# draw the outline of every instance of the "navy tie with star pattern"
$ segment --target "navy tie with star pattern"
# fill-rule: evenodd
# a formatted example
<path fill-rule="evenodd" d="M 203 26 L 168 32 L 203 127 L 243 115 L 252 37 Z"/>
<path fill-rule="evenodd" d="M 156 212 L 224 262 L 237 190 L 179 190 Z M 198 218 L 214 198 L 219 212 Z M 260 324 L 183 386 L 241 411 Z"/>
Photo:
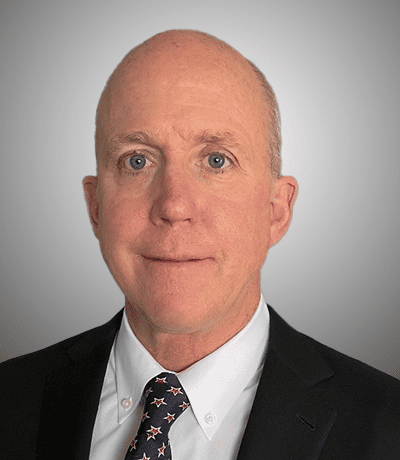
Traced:
<path fill-rule="evenodd" d="M 150 380 L 145 387 L 144 392 L 146 398 L 142 420 L 135 438 L 131 443 L 124 460 L 152 460 L 160 457 L 166 460 L 171 460 L 172 457 L 169 439 L 169 432 L 170 428 L 174 422 L 190 405 L 188 398 L 177 377 L 175 374 L 164 372 Z"/>

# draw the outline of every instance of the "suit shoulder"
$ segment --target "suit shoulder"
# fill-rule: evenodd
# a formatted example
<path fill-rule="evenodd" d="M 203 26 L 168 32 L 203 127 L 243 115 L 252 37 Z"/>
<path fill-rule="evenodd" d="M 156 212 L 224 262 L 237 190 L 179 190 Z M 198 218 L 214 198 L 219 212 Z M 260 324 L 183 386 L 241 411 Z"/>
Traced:
<path fill-rule="evenodd" d="M 271 332 L 270 342 L 272 346 L 297 375 L 301 376 L 309 385 L 324 380 L 341 383 L 348 386 L 349 390 L 357 388 L 357 385 L 381 387 L 395 392 L 400 396 L 400 380 L 374 368 L 356 359 L 339 352 L 296 330 L 284 321 L 272 307 L 268 305 L 271 321 L 270 333 Z"/>
<path fill-rule="evenodd" d="M 14 380 L 29 379 L 30 375 L 37 380 L 40 375 L 46 374 L 52 370 L 61 367 L 69 361 L 68 351 L 72 349 L 77 344 L 82 343 L 87 347 L 96 342 L 107 334 L 112 335 L 116 332 L 122 317 L 122 310 L 106 324 L 93 328 L 40 350 L 17 357 L 6 361 L 0 364 L 0 381 L 6 382 L 6 380 L 10 383 Z"/>
<path fill-rule="evenodd" d="M 33 454 L 38 436 L 39 428 L 45 408 L 52 408 L 57 409 L 51 419 L 56 421 L 66 419 L 64 408 L 66 401 L 77 401 L 76 396 L 81 394 L 74 385 L 82 379 L 86 382 L 88 377 L 84 372 L 85 366 L 94 363 L 103 369 L 120 323 L 122 316 L 121 312 L 110 321 L 104 325 L 92 329 L 35 352 L 12 359 L 0 364 L 0 426 L 4 427 L 0 433 L 0 450 L 6 452 L 7 459 L 15 457 L 10 453 L 19 452 L 15 458 L 31 458 L 29 452 Z M 24 432 L 24 443 L 20 443 L 20 432 Z M 93 374 L 93 365 L 88 373 L 90 378 Z M 52 427 L 46 425 L 46 431 Z M 58 413 L 58 405 L 62 410 Z"/>
<path fill-rule="evenodd" d="M 74 336 L 42 349 L 10 359 L 1 363 L 0 364 L 0 375 L 13 375 L 16 373 L 22 373 L 27 374 L 32 369 L 36 374 L 42 366 L 48 368 L 50 363 L 57 360 L 62 355 L 72 346 L 81 340 L 81 339 L 88 331 Z"/>
<path fill-rule="evenodd" d="M 337 376 L 342 376 L 342 379 L 355 382 L 364 382 L 364 385 L 369 385 L 387 388 L 388 390 L 392 389 L 398 393 L 400 398 L 400 381 L 394 377 L 371 366 L 358 360 L 329 347 L 309 337 L 301 334 L 309 340 L 319 353 L 329 364 Z"/>
<path fill-rule="evenodd" d="M 381 432 L 381 436 L 391 440 L 397 439 L 400 431 L 400 381 L 394 377 L 389 375 L 358 360 L 350 357 L 316 341 L 307 337 L 314 347 L 334 372 L 333 376 L 315 387 L 315 392 L 324 397 L 326 402 L 339 410 L 339 414 L 346 414 L 348 418 L 356 421 L 359 426 L 365 426 L 368 420 L 372 430 L 375 434 Z"/>
<path fill-rule="evenodd" d="M 291 370 L 298 377 L 309 393 L 337 411 L 348 433 L 352 432 L 356 437 L 357 427 L 368 426 L 371 432 L 377 433 L 383 438 L 388 435 L 390 439 L 397 439 L 400 431 L 400 381 L 393 377 L 370 366 L 335 350 L 297 331 L 287 324 L 273 309 L 269 306 L 271 319 L 270 336 L 270 347 L 276 354 Z"/>
<path fill-rule="evenodd" d="M 354 450 L 370 449 L 373 454 L 367 458 L 400 458 L 400 384 L 399 380 L 360 361 L 337 351 L 311 338 L 307 338 L 322 358 L 328 363 L 334 374 L 309 390 L 319 396 L 324 402 L 337 411 L 337 421 L 327 442 L 326 452 L 336 452 L 333 458 L 346 458 L 348 446 L 351 440 Z"/>

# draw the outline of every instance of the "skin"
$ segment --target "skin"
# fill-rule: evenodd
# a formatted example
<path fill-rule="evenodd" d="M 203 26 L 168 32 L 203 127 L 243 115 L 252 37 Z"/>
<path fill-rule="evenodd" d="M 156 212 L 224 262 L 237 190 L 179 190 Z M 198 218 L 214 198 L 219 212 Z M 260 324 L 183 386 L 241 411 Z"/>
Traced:
<path fill-rule="evenodd" d="M 179 372 L 217 349 L 240 331 L 250 320 L 258 305 L 260 294 L 260 272 L 269 248 L 278 242 L 288 228 L 297 191 L 297 183 L 293 177 L 281 177 L 272 184 L 266 159 L 265 114 L 258 83 L 242 57 L 235 50 L 220 52 L 211 44 L 200 43 L 187 32 L 168 32 L 156 36 L 122 63 L 112 77 L 99 105 L 98 134 L 99 142 L 98 175 L 84 177 L 83 184 L 89 213 L 95 235 L 99 240 L 104 259 L 125 296 L 127 316 L 132 330 L 149 352 L 165 369 Z M 132 139 L 128 144 L 115 145 L 116 136 L 145 132 L 148 137 Z M 133 155 L 146 156 L 144 168 L 135 172 L 130 161 Z M 208 162 L 214 153 L 220 161 L 226 160 L 221 169 Z M 230 133 L 229 139 L 222 139 L 220 133 Z"/>

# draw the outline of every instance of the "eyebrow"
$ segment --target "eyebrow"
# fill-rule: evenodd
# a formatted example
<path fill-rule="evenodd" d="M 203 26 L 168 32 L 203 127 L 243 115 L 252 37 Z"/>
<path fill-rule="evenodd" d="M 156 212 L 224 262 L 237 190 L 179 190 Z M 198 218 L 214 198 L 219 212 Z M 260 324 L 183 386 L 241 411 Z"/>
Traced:
<path fill-rule="evenodd" d="M 153 146 L 157 146 L 159 143 L 155 140 L 155 136 L 152 136 L 151 133 L 144 131 L 139 131 L 131 133 L 116 135 L 111 141 L 106 153 L 105 158 L 106 164 L 110 158 L 118 154 L 119 152 L 124 146 L 132 144 L 140 144 Z M 240 144 L 235 135 L 227 131 L 222 131 L 212 132 L 208 130 L 204 130 L 195 135 L 189 135 L 188 137 L 193 139 L 195 143 L 202 144 L 208 144 L 225 145 L 234 148 L 240 148 Z M 188 139 L 182 136 L 185 140 Z"/>
<path fill-rule="evenodd" d="M 202 143 L 219 144 L 228 145 L 234 147 L 240 147 L 240 144 L 234 134 L 227 131 L 221 132 L 217 132 L 213 133 L 207 130 L 203 130 L 199 135 L 194 136 L 194 140 L 198 143 Z"/>
<path fill-rule="evenodd" d="M 106 162 L 113 156 L 117 154 L 124 146 L 136 143 L 141 144 L 146 144 L 151 145 L 155 143 L 152 141 L 151 136 L 147 132 L 141 131 L 131 133 L 118 135 L 112 139 L 108 148 L 107 149 L 105 158 Z"/>

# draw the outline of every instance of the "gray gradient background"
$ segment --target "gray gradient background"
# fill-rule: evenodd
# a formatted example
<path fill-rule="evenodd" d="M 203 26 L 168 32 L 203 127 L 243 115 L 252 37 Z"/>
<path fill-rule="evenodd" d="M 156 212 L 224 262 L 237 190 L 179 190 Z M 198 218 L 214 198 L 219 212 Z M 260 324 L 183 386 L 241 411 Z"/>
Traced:
<path fill-rule="evenodd" d="M 209 0 L 196 4 L 185 1 L 0 1 L 1 100 L 0 237 L 1 360 L 42 348 L 107 321 L 124 305 L 124 299 L 103 260 L 87 216 L 81 181 L 86 174 L 95 174 L 94 135 L 95 109 L 104 84 L 116 65 L 131 48 L 158 32 L 172 28 L 192 28 L 208 32 L 230 43 L 264 72 L 276 92 L 282 118 L 283 173 L 295 176 L 301 186 L 288 235 L 270 251 L 262 273 L 262 287 L 266 298 L 293 327 L 336 349 L 400 378 L 400 276 L 399 212 L 400 180 L 400 99 L 399 82 L 400 5 L 398 1 L 214 1 Z"/>

